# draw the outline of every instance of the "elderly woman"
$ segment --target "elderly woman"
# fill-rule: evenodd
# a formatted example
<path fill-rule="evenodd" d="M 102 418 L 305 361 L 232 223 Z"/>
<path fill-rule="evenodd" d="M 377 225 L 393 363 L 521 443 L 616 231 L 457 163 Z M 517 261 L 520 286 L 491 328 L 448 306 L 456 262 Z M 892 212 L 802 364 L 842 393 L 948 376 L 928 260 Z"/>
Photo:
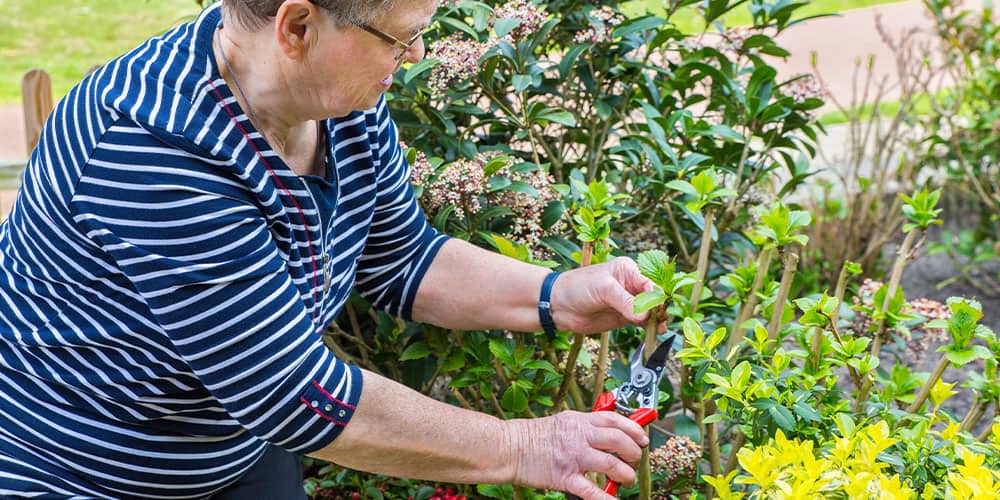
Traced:
<path fill-rule="evenodd" d="M 420 36 L 435 12 L 435 0 L 226 0 L 205 10 L 197 20 L 143 44 L 83 80 L 55 109 L 31 158 L 16 205 L 0 233 L 0 494 L 55 497 L 240 498 L 302 498 L 298 456 L 305 454 L 361 470 L 440 481 L 511 483 L 570 491 L 590 499 L 606 496 L 583 475 L 592 470 L 629 484 L 646 438 L 636 424 L 618 415 L 565 412 L 546 418 L 504 421 L 437 402 L 382 377 L 339 361 L 321 344 L 321 335 L 355 287 L 375 304 L 403 317 L 459 329 L 501 328 L 528 331 L 554 326 L 590 333 L 643 320 L 631 312 L 633 295 L 651 287 L 627 258 L 557 276 L 440 235 L 427 224 L 408 185 L 408 171 L 383 96 L 402 61 L 419 61 L 425 52 Z"/>

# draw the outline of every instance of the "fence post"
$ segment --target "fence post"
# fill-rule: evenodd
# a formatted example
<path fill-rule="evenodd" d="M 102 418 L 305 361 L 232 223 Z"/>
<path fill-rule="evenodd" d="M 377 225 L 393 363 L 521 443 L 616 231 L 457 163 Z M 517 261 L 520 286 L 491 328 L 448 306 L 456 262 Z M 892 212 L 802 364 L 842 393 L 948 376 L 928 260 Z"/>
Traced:
<path fill-rule="evenodd" d="M 22 100 L 25 130 L 26 148 L 29 155 L 36 146 L 45 121 L 53 108 L 53 100 L 51 86 L 51 79 L 46 71 L 38 69 L 32 69 L 25 73 L 22 79 Z"/>

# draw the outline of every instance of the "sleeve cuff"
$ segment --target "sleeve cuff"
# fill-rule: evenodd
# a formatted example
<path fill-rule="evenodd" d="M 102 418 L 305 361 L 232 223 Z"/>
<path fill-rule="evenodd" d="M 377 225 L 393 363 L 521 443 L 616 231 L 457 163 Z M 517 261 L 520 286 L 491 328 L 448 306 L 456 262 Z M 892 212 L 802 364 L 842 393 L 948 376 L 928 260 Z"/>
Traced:
<path fill-rule="evenodd" d="M 363 386 L 362 372 L 357 366 L 345 365 L 350 373 L 351 387 L 346 391 L 338 391 L 343 395 L 339 399 L 334 393 L 317 380 L 312 380 L 301 394 L 298 402 L 327 423 L 329 431 L 324 433 L 323 439 L 312 443 L 308 449 L 297 450 L 301 453 L 306 454 L 326 447 L 338 437 L 354 415 L 359 404 Z"/>
<path fill-rule="evenodd" d="M 412 320 L 412 309 L 419 286 L 423 278 L 440 249 L 451 237 L 441 234 L 434 230 L 430 232 L 438 237 L 431 241 L 427 248 L 422 259 L 417 263 L 410 280 L 411 285 L 407 287 L 400 312 L 400 316 L 404 319 L 409 321 Z"/>

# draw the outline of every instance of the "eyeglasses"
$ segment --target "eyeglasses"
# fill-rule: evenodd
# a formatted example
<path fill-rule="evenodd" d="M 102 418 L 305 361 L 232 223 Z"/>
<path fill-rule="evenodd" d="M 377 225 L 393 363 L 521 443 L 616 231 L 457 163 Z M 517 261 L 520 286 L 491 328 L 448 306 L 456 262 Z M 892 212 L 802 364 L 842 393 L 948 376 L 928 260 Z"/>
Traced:
<path fill-rule="evenodd" d="M 426 32 L 426 30 L 420 31 L 404 42 L 382 31 L 372 27 L 364 23 L 356 22 L 354 25 L 381 39 L 392 46 L 400 52 L 394 56 L 394 60 L 398 63 L 400 63 L 405 54 L 409 51 L 411 47 L 419 41 Z"/>

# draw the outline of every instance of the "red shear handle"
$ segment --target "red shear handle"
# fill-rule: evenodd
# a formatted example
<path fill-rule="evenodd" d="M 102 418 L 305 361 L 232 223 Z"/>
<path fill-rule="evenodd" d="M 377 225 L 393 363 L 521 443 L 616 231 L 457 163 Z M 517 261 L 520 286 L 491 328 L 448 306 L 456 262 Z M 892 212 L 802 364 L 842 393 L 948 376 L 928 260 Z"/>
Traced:
<path fill-rule="evenodd" d="M 652 408 L 640 408 L 630 415 L 629 418 L 644 427 L 651 422 L 658 418 L 658 414 L 656 410 Z M 617 496 L 619 485 L 619 483 L 609 480 L 605 486 L 604 491 L 613 496 Z M 600 404 L 605 395 L 610 393 L 603 393 L 598 399 L 598 404 Z M 612 405 L 614 404 L 612 397 Z M 595 403 L 595 411 L 597 406 Z"/>

